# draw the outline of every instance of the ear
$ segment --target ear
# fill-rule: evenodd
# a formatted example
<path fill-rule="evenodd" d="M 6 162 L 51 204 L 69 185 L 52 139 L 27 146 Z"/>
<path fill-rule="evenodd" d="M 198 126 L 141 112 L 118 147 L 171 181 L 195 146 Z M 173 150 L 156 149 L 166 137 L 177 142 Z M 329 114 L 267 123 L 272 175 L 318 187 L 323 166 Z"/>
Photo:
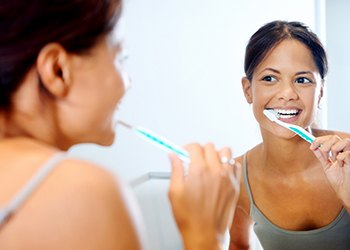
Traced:
<path fill-rule="evenodd" d="M 242 88 L 246 99 L 249 104 L 253 103 L 252 102 L 252 95 L 251 84 L 247 77 L 243 77 L 241 81 L 242 83 Z"/>
<path fill-rule="evenodd" d="M 37 69 L 41 82 L 43 86 L 48 92 L 54 96 L 59 97 L 65 96 L 69 88 L 70 80 L 69 55 L 67 51 L 59 44 L 55 43 L 50 43 L 45 46 L 40 50 L 36 64 Z"/>

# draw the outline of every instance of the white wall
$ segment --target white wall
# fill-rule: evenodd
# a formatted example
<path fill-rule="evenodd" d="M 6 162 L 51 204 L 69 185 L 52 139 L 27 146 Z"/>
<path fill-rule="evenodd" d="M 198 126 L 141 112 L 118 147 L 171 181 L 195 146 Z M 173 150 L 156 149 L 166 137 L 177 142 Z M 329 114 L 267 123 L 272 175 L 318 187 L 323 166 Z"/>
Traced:
<path fill-rule="evenodd" d="M 302 21 L 315 29 L 315 2 L 311 0 L 270 0 L 264 1 L 252 0 L 126 0 L 124 14 L 126 44 L 130 58 L 126 66 L 133 79 L 133 87 L 126 96 L 119 112 L 119 118 L 136 125 L 141 125 L 167 137 L 180 145 L 194 141 L 202 143 L 212 141 L 219 147 L 226 145 L 233 147 L 236 156 L 243 153 L 260 141 L 259 130 L 248 105 L 245 101 L 241 89 L 240 79 L 243 75 L 243 57 L 246 43 L 251 35 L 261 26 L 267 22 L 277 19 Z M 168 171 L 170 167 L 166 154 L 148 144 L 122 128 L 117 128 L 118 137 L 116 143 L 108 149 L 89 145 L 82 145 L 72 149 L 71 154 L 93 160 L 106 166 L 127 180 L 131 180 L 149 171 Z M 169 181 L 150 181 L 134 189 L 139 200 L 149 232 L 150 248 L 154 250 L 181 249 L 181 242 L 173 221 L 166 195 Z"/>
<path fill-rule="evenodd" d="M 350 132 L 350 117 L 349 113 L 350 101 L 349 95 L 350 91 L 350 81 L 348 80 L 350 67 L 350 60 L 349 62 L 350 54 L 350 26 L 349 28 L 350 20 L 350 1 L 346 0 L 328 0 L 326 3 L 327 39 L 327 48 L 329 59 L 329 74 L 327 78 L 326 84 L 328 88 L 328 128 L 331 129 Z"/>

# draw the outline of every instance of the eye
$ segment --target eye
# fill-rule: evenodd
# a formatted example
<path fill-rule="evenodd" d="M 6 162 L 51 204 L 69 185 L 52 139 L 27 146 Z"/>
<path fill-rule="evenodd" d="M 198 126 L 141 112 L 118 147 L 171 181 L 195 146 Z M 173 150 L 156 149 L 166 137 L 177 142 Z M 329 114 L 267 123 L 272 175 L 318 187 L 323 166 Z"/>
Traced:
<path fill-rule="evenodd" d="M 295 81 L 296 83 L 301 84 L 306 84 L 311 83 L 313 82 L 309 79 L 305 77 L 298 77 Z"/>
<path fill-rule="evenodd" d="M 268 76 L 264 76 L 261 80 L 267 82 L 274 82 L 278 80 L 273 76 L 269 75 Z"/>

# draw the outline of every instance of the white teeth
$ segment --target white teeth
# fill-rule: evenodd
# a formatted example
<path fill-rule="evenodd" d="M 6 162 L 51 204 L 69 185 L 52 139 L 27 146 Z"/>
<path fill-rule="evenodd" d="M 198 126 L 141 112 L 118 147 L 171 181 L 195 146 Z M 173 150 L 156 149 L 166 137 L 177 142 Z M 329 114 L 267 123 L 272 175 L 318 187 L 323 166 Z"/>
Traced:
<path fill-rule="evenodd" d="M 278 118 L 281 118 L 286 119 L 294 117 L 296 115 L 286 115 L 278 114 Z"/>
<path fill-rule="evenodd" d="M 299 111 L 296 109 L 274 109 L 274 113 L 275 112 L 277 117 L 279 118 L 283 118 L 286 119 L 291 118 L 297 115 L 298 115 Z"/>

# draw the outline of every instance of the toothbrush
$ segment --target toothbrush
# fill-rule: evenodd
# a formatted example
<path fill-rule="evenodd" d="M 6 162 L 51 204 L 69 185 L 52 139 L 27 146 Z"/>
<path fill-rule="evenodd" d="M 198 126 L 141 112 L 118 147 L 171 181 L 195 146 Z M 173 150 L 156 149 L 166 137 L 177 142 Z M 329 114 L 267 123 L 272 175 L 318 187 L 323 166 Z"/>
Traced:
<path fill-rule="evenodd" d="M 127 128 L 131 130 L 137 135 L 143 139 L 147 141 L 165 151 L 174 153 L 184 162 L 189 164 L 190 160 L 189 153 L 185 150 L 179 146 L 173 143 L 167 139 L 150 131 L 150 130 L 141 127 L 135 126 L 135 127 L 124 122 L 118 119 L 117 124 L 120 124 Z"/>
<path fill-rule="evenodd" d="M 298 135 L 305 140 L 311 144 L 312 144 L 315 139 L 315 137 L 310 133 L 301 127 L 296 125 L 290 124 L 279 120 L 276 116 L 275 112 L 271 110 L 264 110 L 263 112 L 264 114 L 270 121 L 275 122 L 280 125 L 290 130 Z"/>

